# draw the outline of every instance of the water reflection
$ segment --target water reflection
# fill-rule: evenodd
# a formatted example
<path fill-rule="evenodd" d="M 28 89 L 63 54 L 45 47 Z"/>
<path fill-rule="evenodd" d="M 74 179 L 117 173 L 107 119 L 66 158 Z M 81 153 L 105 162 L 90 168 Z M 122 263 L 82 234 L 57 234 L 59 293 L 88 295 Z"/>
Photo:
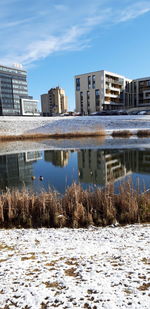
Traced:
<path fill-rule="evenodd" d="M 4 190 L 8 187 L 16 187 L 21 188 L 23 184 L 30 188 L 34 189 L 35 191 L 39 191 L 42 186 L 47 190 L 49 186 L 53 187 L 60 192 L 64 192 L 67 185 L 71 185 L 73 181 L 81 183 L 84 188 L 93 185 L 104 186 L 113 180 L 115 183 L 124 179 L 130 175 L 135 182 L 135 178 L 138 177 L 149 186 L 150 176 L 150 150 L 98 150 L 87 149 L 78 151 L 56 150 L 52 150 L 27 152 L 16 154 L 8 154 L 0 156 L 0 189 Z M 40 175 L 42 175 L 43 183 L 39 182 Z M 35 175 L 35 180 L 33 183 L 33 175 Z"/>
<path fill-rule="evenodd" d="M 33 174 L 33 163 L 43 158 L 42 157 L 41 152 L 37 151 L 33 152 L 29 152 L 16 154 L 12 154 L 4 155 L 0 156 L 0 189 L 5 191 L 6 187 L 12 188 L 10 187 L 22 187 L 23 184 L 27 185 L 27 186 L 31 184 L 32 182 L 31 178 Z"/>
<path fill-rule="evenodd" d="M 44 151 L 44 158 L 46 162 L 50 162 L 55 166 L 63 167 L 67 165 L 68 165 L 69 155 L 69 151 L 57 150 L 48 150 Z"/>
<path fill-rule="evenodd" d="M 107 185 L 110 181 L 122 179 L 124 177 L 131 174 L 133 171 L 137 170 L 137 151 L 133 150 L 125 150 L 127 151 L 121 150 L 122 151 L 114 150 L 99 150 L 95 151 L 90 149 L 88 150 L 81 150 L 78 156 L 79 178 L 80 182 L 88 183 L 93 184 L 91 183 L 102 185 L 102 186 Z"/>

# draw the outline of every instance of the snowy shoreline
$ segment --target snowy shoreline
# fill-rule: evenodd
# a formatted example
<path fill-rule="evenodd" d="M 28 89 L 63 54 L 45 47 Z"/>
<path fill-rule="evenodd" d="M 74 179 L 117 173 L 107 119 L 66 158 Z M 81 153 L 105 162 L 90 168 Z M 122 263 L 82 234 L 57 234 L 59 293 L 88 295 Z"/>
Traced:
<path fill-rule="evenodd" d="M 80 229 L 40 229 L 0 230 L 0 246 L 1 250 L 0 277 L 0 307 L 9 306 L 8 308 L 29 308 L 34 309 L 58 307 L 62 309 L 72 308 L 89 308 L 96 309 L 103 308 L 107 309 L 124 308 L 148 309 L 150 304 L 149 289 L 150 283 L 149 279 L 150 253 L 149 245 L 150 241 L 149 225 L 130 225 L 123 227 L 115 227 Z"/>
<path fill-rule="evenodd" d="M 89 132 L 104 129 L 106 134 L 110 134 L 114 130 L 129 130 L 135 132 L 140 129 L 150 129 L 150 115 L 136 115 L 128 116 L 124 115 L 125 116 L 97 116 L 63 117 L 23 117 L 15 116 L 17 117 L 7 116 L 0 116 L 0 136 L 7 135 L 35 134 L 49 134 L 75 132 Z"/>

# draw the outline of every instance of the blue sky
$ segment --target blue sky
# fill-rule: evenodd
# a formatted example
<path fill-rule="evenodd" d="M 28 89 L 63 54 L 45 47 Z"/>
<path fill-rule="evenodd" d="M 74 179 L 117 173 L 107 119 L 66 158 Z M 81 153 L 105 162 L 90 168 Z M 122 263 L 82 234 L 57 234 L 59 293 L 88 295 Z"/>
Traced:
<path fill-rule="evenodd" d="M 150 24 L 150 0 L 143 1 L 137 0 L 31 0 L 0 0 L 0 64 L 10 65 L 14 63 L 22 63 L 28 72 L 28 79 L 29 93 L 36 99 L 40 99 L 40 94 L 47 92 L 50 88 L 58 85 L 66 90 L 68 97 L 70 110 L 75 109 L 74 88 L 74 75 L 104 69 L 124 75 L 130 78 L 134 78 L 150 76 L 150 42 L 149 38 Z"/>

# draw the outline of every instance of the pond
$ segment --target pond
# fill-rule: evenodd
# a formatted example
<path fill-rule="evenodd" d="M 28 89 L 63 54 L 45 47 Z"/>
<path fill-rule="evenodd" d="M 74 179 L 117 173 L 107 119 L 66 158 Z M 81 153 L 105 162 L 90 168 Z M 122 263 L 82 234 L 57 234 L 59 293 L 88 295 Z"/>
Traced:
<path fill-rule="evenodd" d="M 103 187 L 113 181 L 115 186 L 116 192 L 119 184 L 129 178 L 131 178 L 135 186 L 139 186 L 141 192 L 145 186 L 147 190 L 150 186 L 150 149 L 103 149 L 95 149 L 63 150 L 42 150 L 20 152 L 18 153 L 0 154 L 0 190 L 5 191 L 7 187 L 10 188 L 17 188 L 21 189 L 25 184 L 27 188 L 39 193 L 42 189 L 47 191 L 50 188 L 56 189 L 59 193 L 64 193 L 66 187 L 71 185 L 74 182 L 79 183 L 84 189 L 88 188 Z"/>

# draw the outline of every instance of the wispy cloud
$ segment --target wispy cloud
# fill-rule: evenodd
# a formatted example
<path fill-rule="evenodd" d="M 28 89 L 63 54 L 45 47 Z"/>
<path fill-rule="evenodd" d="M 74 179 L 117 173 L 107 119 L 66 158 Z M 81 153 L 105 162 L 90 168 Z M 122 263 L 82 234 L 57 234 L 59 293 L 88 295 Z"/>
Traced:
<path fill-rule="evenodd" d="M 140 16 L 149 12 L 150 12 L 150 3 L 149 1 L 147 2 L 139 2 L 132 5 L 128 7 L 123 10 L 122 11 L 120 15 L 117 19 L 117 22 L 125 22 L 136 18 Z"/>
<path fill-rule="evenodd" d="M 150 1 L 137 1 L 127 0 L 120 6 L 114 6 L 116 1 L 114 0 L 101 1 L 96 0 L 92 2 L 89 0 L 76 1 L 64 0 L 63 5 L 57 0 L 35 0 L 31 1 L 27 0 L 24 6 L 22 1 L 14 0 L 1 0 L 0 5 L 0 39 L 3 44 L 0 50 L 0 62 L 2 63 L 10 64 L 14 62 L 19 62 L 28 65 L 40 59 L 47 57 L 53 53 L 62 51 L 79 50 L 89 47 L 91 38 L 94 30 L 103 27 L 107 25 L 112 26 L 119 23 L 128 22 L 139 17 L 140 16 L 150 12 Z M 20 15 L 19 19 L 15 18 Z M 17 7 L 15 4 L 17 1 Z"/>

